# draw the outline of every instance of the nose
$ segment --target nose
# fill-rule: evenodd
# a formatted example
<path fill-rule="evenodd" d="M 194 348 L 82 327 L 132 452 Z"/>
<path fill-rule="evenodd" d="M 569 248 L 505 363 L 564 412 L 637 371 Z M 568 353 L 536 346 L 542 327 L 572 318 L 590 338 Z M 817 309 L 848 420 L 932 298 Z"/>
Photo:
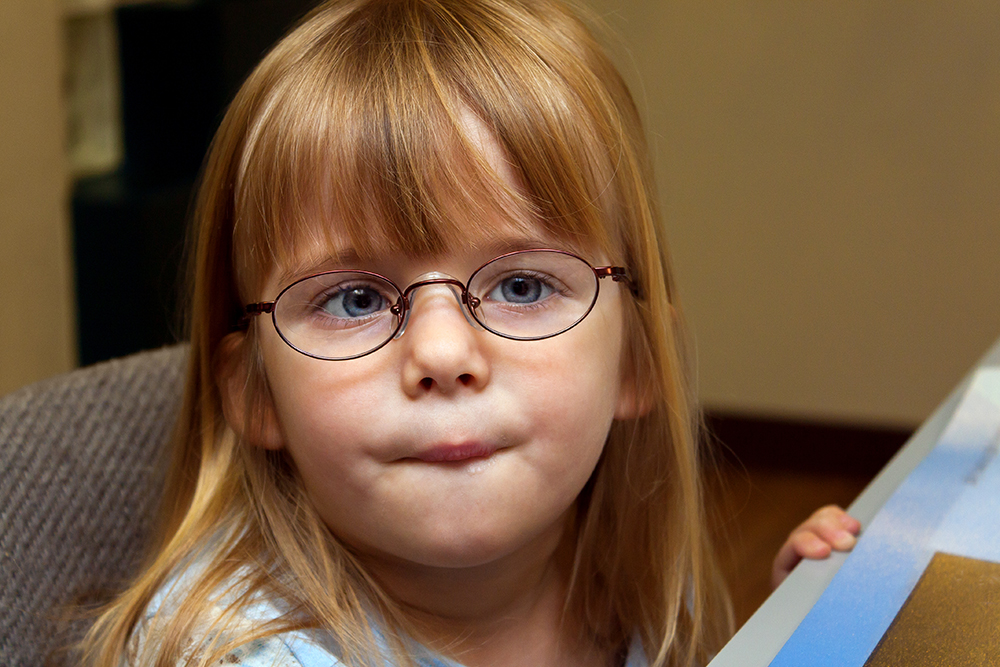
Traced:
<path fill-rule="evenodd" d="M 400 345 L 405 356 L 402 377 L 404 392 L 414 398 L 435 391 L 448 396 L 465 388 L 475 390 L 483 388 L 489 382 L 490 366 L 483 345 L 484 333 L 472 325 L 463 308 L 459 291 L 453 284 L 426 284 L 408 294 L 409 306 L 404 333 L 394 345 Z"/>

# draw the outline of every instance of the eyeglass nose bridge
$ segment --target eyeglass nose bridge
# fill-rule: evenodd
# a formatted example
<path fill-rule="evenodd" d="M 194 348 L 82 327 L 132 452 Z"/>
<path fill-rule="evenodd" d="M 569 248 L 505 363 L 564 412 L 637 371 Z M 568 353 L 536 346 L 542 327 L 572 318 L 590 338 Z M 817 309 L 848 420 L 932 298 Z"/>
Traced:
<path fill-rule="evenodd" d="M 481 303 L 480 299 L 470 294 L 464 283 L 452 277 L 435 272 L 426 274 L 424 279 L 412 283 L 404 289 L 397 304 L 392 307 L 393 312 L 402 319 L 400 325 L 392 339 L 397 339 L 405 333 L 412 307 L 411 296 L 418 288 L 433 285 L 446 285 L 458 303 L 465 319 L 472 327 L 481 331 L 483 327 L 474 316 L 474 311 Z M 456 286 L 461 293 L 455 291 Z"/>

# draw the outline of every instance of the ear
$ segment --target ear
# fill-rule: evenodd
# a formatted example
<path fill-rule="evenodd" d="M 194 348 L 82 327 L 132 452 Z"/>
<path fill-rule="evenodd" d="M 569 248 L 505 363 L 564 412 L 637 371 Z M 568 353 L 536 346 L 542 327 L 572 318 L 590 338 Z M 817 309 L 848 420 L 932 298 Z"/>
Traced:
<path fill-rule="evenodd" d="M 620 361 L 618 399 L 614 415 L 615 420 L 633 420 L 646 416 L 652 411 L 656 394 L 655 383 L 648 371 L 643 373 L 638 370 L 650 364 L 650 354 L 643 355 L 637 349 L 644 349 L 648 344 L 643 342 L 637 332 L 641 330 L 639 315 L 635 310 L 625 308 L 626 318 L 623 347 Z M 677 325 L 677 314 L 672 304 L 667 304 L 672 325 Z M 629 330 L 635 332 L 631 345 L 629 341 Z"/>
<path fill-rule="evenodd" d="M 645 383 L 640 387 L 633 371 L 623 372 L 623 377 L 620 383 L 617 406 L 613 417 L 618 420 L 630 420 L 645 416 L 651 411 L 653 391 L 649 383 Z"/>
<path fill-rule="evenodd" d="M 284 445 L 273 402 L 265 381 L 261 380 L 254 382 L 251 377 L 251 353 L 245 331 L 229 333 L 219 344 L 216 380 L 221 396 L 222 408 L 226 422 L 242 441 L 267 449 L 281 449 Z M 254 396 L 247 393 L 254 392 Z"/>

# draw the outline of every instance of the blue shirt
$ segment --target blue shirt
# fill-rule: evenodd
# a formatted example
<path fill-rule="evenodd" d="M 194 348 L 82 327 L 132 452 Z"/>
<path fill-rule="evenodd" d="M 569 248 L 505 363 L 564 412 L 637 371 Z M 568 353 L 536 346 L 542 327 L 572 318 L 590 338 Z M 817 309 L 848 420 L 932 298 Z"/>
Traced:
<path fill-rule="evenodd" d="M 310 637 L 304 632 L 293 632 L 275 635 L 251 642 L 231 652 L 233 662 L 227 657 L 226 664 L 250 667 L 336 667 L 343 664 L 329 646 L 324 646 L 321 637 Z M 422 667 L 463 667 L 459 664 L 442 656 L 435 656 L 428 651 L 424 654 L 414 656 L 416 663 Z M 635 640 L 630 648 L 625 667 L 647 667 L 647 662 L 639 642 Z"/>
<path fill-rule="evenodd" d="M 223 662 L 234 667 L 339 667 L 344 664 L 339 657 L 339 648 L 332 634 L 320 628 L 279 633 L 251 641 L 229 652 Z M 146 629 L 156 616 L 170 615 L 183 597 L 183 593 L 203 569 L 204 564 L 196 563 L 169 579 L 153 597 L 144 615 L 144 619 L 135 630 L 130 645 L 129 655 L 135 656 L 145 647 Z M 242 627 L 249 631 L 268 621 L 276 619 L 287 613 L 287 605 L 284 601 L 259 596 L 244 609 L 240 617 L 235 620 L 235 631 L 239 632 Z M 463 667 L 459 664 L 418 645 L 413 656 L 416 663 L 422 667 Z M 630 647 L 624 667 L 648 667 L 648 662 L 637 636 Z M 374 627 L 375 637 L 381 647 L 388 646 L 379 628 Z M 224 596 L 220 603 L 220 611 L 238 591 L 238 585 L 233 594 Z M 210 640 L 207 636 L 197 640 Z M 386 667 L 393 667 L 387 660 Z"/>

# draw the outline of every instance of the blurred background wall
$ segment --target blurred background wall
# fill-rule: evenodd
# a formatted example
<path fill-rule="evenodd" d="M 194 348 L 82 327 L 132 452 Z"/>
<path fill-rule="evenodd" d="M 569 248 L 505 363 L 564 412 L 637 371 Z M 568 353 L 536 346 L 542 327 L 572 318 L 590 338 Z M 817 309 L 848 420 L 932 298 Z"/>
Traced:
<path fill-rule="evenodd" d="M 684 304 L 697 343 L 700 393 L 709 409 L 731 413 L 909 428 L 922 420 L 1000 333 L 1000 4 L 975 0 L 892 2 L 589 0 L 588 4 L 618 36 L 611 45 L 645 116 L 654 151 L 662 203 Z M 53 0 L 6 0 L 1 4 L 0 189 L 0 296 L 5 307 L 0 345 L 0 392 L 70 366 L 74 326 L 68 297 L 74 283 L 67 247 L 67 193 L 61 149 L 65 118 L 58 91 L 64 17 Z M 168 209 L 184 212 L 187 196 L 170 190 Z M 247 26 L 237 21 L 222 41 L 237 39 Z M 173 275 L 174 268 L 155 267 L 158 276 Z M 97 255 L 102 265 L 111 266 L 113 257 Z"/>
<path fill-rule="evenodd" d="M 61 7 L 56 0 L 3 0 L 0 4 L 0 309 L 0 394 L 36 379 L 71 369 L 76 359 L 69 241 L 68 176 L 65 148 L 65 119 L 62 95 L 62 54 Z"/>
<path fill-rule="evenodd" d="M 1000 334 L 1000 4 L 968 0 L 861 1 L 729 0 L 723 2 L 590 0 L 619 36 L 618 61 L 631 80 L 654 143 L 662 200 L 682 292 L 699 351 L 701 394 L 709 407 L 739 412 L 902 425 L 919 423 Z"/>

